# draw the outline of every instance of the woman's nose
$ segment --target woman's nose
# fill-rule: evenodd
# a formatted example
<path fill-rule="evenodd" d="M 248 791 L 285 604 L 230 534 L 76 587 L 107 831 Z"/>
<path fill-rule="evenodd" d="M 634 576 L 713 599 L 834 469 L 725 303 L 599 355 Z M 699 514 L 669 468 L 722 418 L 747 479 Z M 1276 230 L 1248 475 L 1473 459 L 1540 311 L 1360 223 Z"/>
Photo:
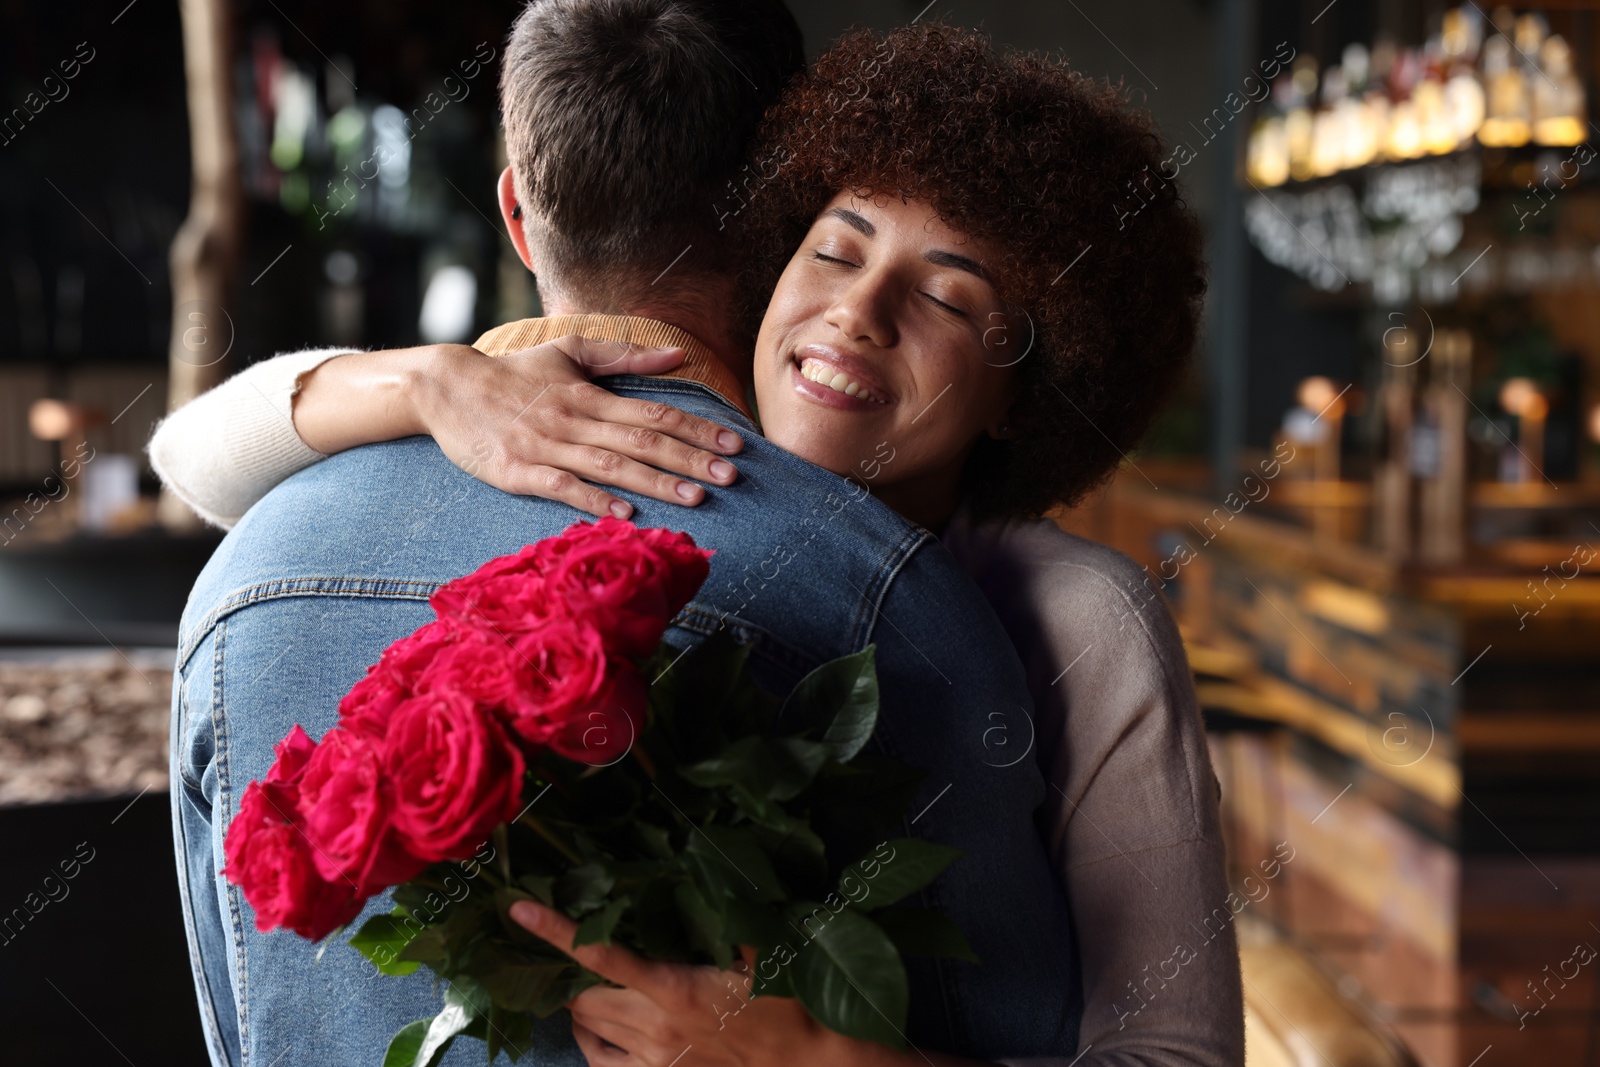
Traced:
<path fill-rule="evenodd" d="M 828 310 L 825 319 L 849 339 L 867 342 L 878 347 L 890 347 L 895 343 L 896 329 L 891 306 L 891 296 L 887 278 L 872 272 L 864 272 L 841 292 Z"/>

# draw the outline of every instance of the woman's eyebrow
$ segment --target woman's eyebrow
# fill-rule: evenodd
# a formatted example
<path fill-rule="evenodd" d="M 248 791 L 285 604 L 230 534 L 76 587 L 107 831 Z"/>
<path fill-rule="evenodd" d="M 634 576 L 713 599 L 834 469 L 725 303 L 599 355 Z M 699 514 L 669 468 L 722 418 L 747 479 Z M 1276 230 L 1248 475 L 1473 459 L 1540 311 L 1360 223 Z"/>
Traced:
<path fill-rule="evenodd" d="M 826 216 L 833 217 L 839 219 L 864 236 L 870 238 L 874 237 L 876 233 L 876 227 L 863 216 L 856 212 L 842 207 L 836 207 L 826 212 Z"/>
<path fill-rule="evenodd" d="M 982 279 L 993 288 L 998 289 L 993 277 L 980 263 L 967 257 L 952 252 L 941 250 L 931 250 L 924 253 L 923 258 L 931 264 L 970 273 Z"/>

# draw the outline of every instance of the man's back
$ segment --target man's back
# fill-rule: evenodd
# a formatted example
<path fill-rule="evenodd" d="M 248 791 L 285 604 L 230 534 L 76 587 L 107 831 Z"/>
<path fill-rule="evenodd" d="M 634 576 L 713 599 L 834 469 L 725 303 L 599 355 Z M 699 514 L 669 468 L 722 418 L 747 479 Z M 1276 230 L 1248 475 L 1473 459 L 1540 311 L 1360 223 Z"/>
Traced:
<path fill-rule="evenodd" d="M 634 496 L 637 524 L 670 526 L 717 550 L 709 579 L 668 638 L 681 645 L 725 627 L 753 646 L 761 684 L 781 694 L 819 663 L 875 644 L 884 703 L 876 743 L 882 751 L 928 773 L 905 832 L 955 846 L 964 853 L 925 896 L 963 927 L 984 965 L 908 960 L 914 990 L 910 1040 L 945 1051 L 985 1056 L 1071 1054 L 1076 1042 L 1076 977 L 1040 945 L 1067 944 L 1066 907 L 1030 818 L 1045 792 L 1035 761 L 996 758 L 990 735 L 997 724 L 1025 734 L 1029 700 L 1011 646 L 982 598 L 934 539 L 846 481 L 771 446 L 705 388 L 686 381 L 622 378 L 610 382 L 622 394 L 666 401 L 745 431 L 740 481 L 693 509 L 674 509 Z M 271 763 L 271 745 L 298 721 L 317 737 L 333 723 L 338 699 L 388 644 L 433 617 L 426 597 L 440 584 L 582 519 L 567 506 L 501 493 L 455 469 L 430 440 L 417 438 L 343 453 L 287 481 L 248 513 L 203 572 L 184 617 L 175 715 L 175 768 L 184 785 L 176 827 L 188 852 L 185 890 L 209 987 L 201 993 L 222 1042 L 243 1044 L 247 1062 L 333 1063 L 329 1049 L 367 1060 L 395 1028 L 430 1012 L 426 979 L 356 981 L 364 966 L 351 948 L 336 944 L 322 957 L 288 933 L 258 936 L 235 889 L 216 879 L 214 861 L 240 791 Z M 550 1048 L 536 1063 L 581 1061 L 559 1026 L 540 1031 Z"/>

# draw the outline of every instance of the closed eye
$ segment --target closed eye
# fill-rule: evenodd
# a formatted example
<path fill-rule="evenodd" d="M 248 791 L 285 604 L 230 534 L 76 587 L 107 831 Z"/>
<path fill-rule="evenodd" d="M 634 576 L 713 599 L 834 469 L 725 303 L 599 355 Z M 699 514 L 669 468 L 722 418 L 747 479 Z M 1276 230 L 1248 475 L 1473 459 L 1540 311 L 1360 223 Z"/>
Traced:
<path fill-rule="evenodd" d="M 944 310 L 959 317 L 966 318 L 970 317 L 968 313 L 962 310 L 942 301 L 928 293 L 923 293 L 924 296 L 935 305 Z"/>
<path fill-rule="evenodd" d="M 827 255 L 819 251 L 814 251 L 811 257 L 815 260 L 836 264 L 847 265 L 854 265 L 850 261 Z"/>

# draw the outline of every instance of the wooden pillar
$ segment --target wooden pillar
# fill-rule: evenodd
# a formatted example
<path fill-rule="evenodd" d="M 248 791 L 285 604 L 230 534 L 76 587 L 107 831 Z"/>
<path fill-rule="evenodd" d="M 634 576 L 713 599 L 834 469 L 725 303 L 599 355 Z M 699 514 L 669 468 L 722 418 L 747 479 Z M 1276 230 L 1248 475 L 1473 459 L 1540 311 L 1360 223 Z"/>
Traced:
<path fill-rule="evenodd" d="M 169 251 L 174 314 L 169 349 L 169 412 L 217 384 L 226 375 L 226 357 L 233 340 L 232 317 L 227 307 L 236 281 L 243 240 L 243 197 L 232 89 L 232 15 L 228 0 L 180 0 L 184 46 L 192 172 L 190 210 Z M 201 522 L 173 495 L 164 491 L 159 512 L 164 525 L 176 532 L 197 529 Z"/>
<path fill-rule="evenodd" d="M 1464 330 L 1444 330 L 1437 333 L 1431 379 L 1425 403 L 1438 436 L 1436 471 L 1419 486 L 1420 528 L 1417 548 L 1421 561 L 1433 565 L 1453 565 L 1464 561 L 1467 543 L 1468 443 L 1468 391 L 1471 387 L 1471 335 Z"/>
<path fill-rule="evenodd" d="M 1204 342 L 1204 350 L 1212 410 L 1210 451 L 1215 485 L 1223 492 L 1236 481 L 1239 454 L 1245 443 L 1248 375 L 1248 291 L 1250 256 L 1244 228 L 1244 197 L 1240 188 L 1240 163 L 1243 147 L 1239 121 L 1225 126 L 1212 147 L 1213 209 L 1208 236 L 1209 283 Z M 1248 52 L 1255 40 L 1255 0 L 1225 0 L 1214 6 L 1213 58 L 1217 99 L 1234 90 L 1251 66 Z"/>

